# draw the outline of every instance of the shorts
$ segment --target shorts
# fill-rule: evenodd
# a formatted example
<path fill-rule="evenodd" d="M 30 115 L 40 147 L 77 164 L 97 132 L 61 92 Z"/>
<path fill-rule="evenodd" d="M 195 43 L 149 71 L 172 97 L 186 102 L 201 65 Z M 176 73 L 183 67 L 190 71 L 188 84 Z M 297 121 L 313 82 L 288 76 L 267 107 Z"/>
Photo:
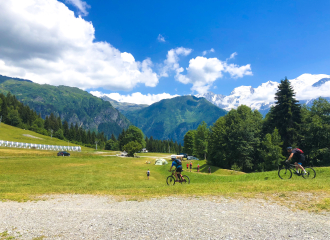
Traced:
<path fill-rule="evenodd" d="M 182 172 L 182 166 L 176 168 L 176 172 Z"/>
<path fill-rule="evenodd" d="M 299 165 L 303 165 L 301 164 L 305 161 L 305 157 L 302 153 L 298 159 L 296 159 L 295 163 L 296 161 Z"/>
<path fill-rule="evenodd" d="M 190 165 L 190 169 L 192 169 L 192 165 Z"/>
<path fill-rule="evenodd" d="M 150 174 L 147 174 L 147 176 L 150 176 Z"/>

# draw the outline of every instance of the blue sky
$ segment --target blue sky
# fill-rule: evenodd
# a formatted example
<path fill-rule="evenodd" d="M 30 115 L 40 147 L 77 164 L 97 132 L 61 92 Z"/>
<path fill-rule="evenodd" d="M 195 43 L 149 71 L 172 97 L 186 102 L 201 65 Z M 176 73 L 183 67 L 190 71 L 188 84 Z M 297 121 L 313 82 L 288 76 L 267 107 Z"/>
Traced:
<path fill-rule="evenodd" d="M 315 2 L 298 0 L 300 1 L 129 1 L 123 4 L 123 1 L 108 1 L 102 4 L 98 4 L 99 1 L 87 1 L 91 7 L 87 19 L 92 22 L 96 29 L 97 40 L 107 41 L 122 51 L 130 52 L 139 61 L 149 56 L 154 62 L 161 62 L 169 49 L 183 46 L 194 50 L 192 56 L 200 55 L 204 50 L 215 49 L 208 57 L 216 57 L 223 61 L 234 52 L 238 53 L 234 62 L 240 65 L 250 64 L 254 76 L 246 76 L 242 78 L 234 79 L 227 76 L 214 82 L 218 89 L 211 89 L 214 93 L 229 94 L 234 87 L 242 85 L 251 85 L 255 87 L 268 80 L 278 81 L 286 76 L 290 78 L 295 78 L 304 73 L 330 73 L 330 20 L 329 13 L 330 1 L 321 1 Z M 157 87 L 153 89 L 142 87 L 134 89 L 143 93 L 160 92 L 164 89 L 171 94 L 175 94 L 175 87 L 183 94 L 190 93 L 189 86 L 169 79 L 162 79 Z M 158 33 L 165 37 L 166 43 L 161 43 L 156 40 Z M 190 57 L 182 58 L 182 66 L 187 68 Z"/>
<path fill-rule="evenodd" d="M 304 73 L 321 74 L 330 74 L 330 30 L 329 1 L 286 1 L 125 1 L 64 0 L 60 2 L 53 0 L 43 3 L 40 8 L 40 1 L 36 1 L 19 12 L 14 10 L 23 2 L 18 0 L 11 0 L 12 3 L 1 3 L 6 11 L 5 19 L 9 26 L 0 23 L 0 31 L 17 25 L 19 20 L 13 20 L 16 14 L 20 13 L 20 18 L 31 29 L 35 28 L 34 34 L 24 50 L 14 55 L 10 49 L 15 47 L 10 43 L 10 37 L 20 39 L 19 33 L 14 33 L 0 43 L 0 74 L 27 78 L 36 82 L 56 85 L 60 84 L 76 86 L 89 91 L 127 95 L 138 92 L 142 94 L 160 94 L 181 95 L 211 91 L 215 93 L 227 95 L 236 87 L 247 84 L 256 87 L 269 80 L 279 81 L 286 76 L 291 80 Z M 173 48 L 179 66 L 169 65 L 166 74 L 164 68 L 168 53 Z M 27 61 L 32 59 L 39 63 L 41 58 L 48 63 L 44 69 L 28 67 Z M 96 49 L 91 43 L 107 43 L 111 46 L 98 46 L 97 52 L 72 50 L 81 47 Z M 120 57 L 130 63 L 129 67 L 107 56 L 108 53 L 117 56 L 121 53 L 129 53 Z M 47 75 L 43 73 L 51 66 L 62 70 Z M 33 7 L 41 9 L 34 17 L 34 23 L 29 13 Z M 45 42 L 49 41 L 42 50 L 36 49 L 40 38 Z M 65 25 L 59 19 L 65 15 L 68 30 L 58 31 Z M 58 49 L 59 54 L 49 62 L 51 50 Z M 22 59 L 21 65 L 14 63 L 15 57 L 30 55 Z M 62 45 L 46 38 L 45 35 L 55 36 Z M 47 21 L 58 27 L 50 28 L 42 24 Z M 73 57 L 81 58 L 78 66 L 73 63 Z M 205 64 L 203 72 L 197 67 L 201 64 Z M 71 9 L 75 13 L 74 17 L 68 15 Z M 76 35 L 68 37 L 69 33 L 76 31 Z M 54 11 L 54 19 L 46 19 L 52 17 L 51 11 Z M 213 50 L 203 56 L 203 51 Z M 130 70 L 129 74 L 124 73 L 128 67 Z M 101 52 L 105 53 L 97 62 Z M 161 35 L 164 41 L 156 39 Z M 179 47 L 184 50 L 175 52 Z M 35 26 L 39 20 L 41 26 Z M 176 76 L 178 68 L 182 69 Z M 70 68 L 63 67 L 73 64 Z M 4 63 L 2 69 L 1 59 Z M 22 41 L 27 41 L 21 36 Z M 49 12 L 47 15 L 41 12 Z"/>

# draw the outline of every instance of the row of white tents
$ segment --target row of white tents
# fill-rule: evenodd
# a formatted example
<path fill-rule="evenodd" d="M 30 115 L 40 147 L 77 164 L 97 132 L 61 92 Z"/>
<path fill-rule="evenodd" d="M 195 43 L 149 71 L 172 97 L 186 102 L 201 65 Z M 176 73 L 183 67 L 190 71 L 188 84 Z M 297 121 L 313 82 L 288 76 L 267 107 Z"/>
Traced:
<path fill-rule="evenodd" d="M 45 150 L 64 151 L 75 151 L 79 152 L 81 151 L 81 147 L 79 146 L 65 146 L 53 145 L 39 144 L 27 143 L 8 141 L 0 140 L 0 147 L 6 147 L 19 148 L 32 149 Z"/>

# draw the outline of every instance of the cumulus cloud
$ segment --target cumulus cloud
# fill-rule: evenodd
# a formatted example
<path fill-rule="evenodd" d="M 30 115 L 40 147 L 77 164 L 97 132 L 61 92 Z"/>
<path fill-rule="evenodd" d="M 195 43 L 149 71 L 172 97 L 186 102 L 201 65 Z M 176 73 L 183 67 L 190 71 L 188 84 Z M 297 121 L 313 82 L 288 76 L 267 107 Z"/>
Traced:
<path fill-rule="evenodd" d="M 88 13 L 87 9 L 91 7 L 85 2 L 80 0 L 65 0 L 65 2 L 73 5 L 77 8 L 82 16 L 87 16 L 88 14 Z"/>
<path fill-rule="evenodd" d="M 157 38 L 158 41 L 161 42 L 166 42 L 164 37 L 160 34 L 159 34 Z"/>
<path fill-rule="evenodd" d="M 167 93 L 155 94 L 149 94 L 145 95 L 139 92 L 131 93 L 133 94 L 123 95 L 116 93 L 104 94 L 104 93 L 97 91 L 91 91 L 90 93 L 95 96 L 99 97 L 106 96 L 110 98 L 119 102 L 123 102 L 139 104 L 145 104 L 150 105 L 156 102 L 158 102 L 164 99 L 168 99 L 173 98 L 178 96 L 180 95 L 171 95 Z"/>
<path fill-rule="evenodd" d="M 164 77 L 168 77 L 168 76 L 169 71 L 174 71 L 178 73 L 179 73 L 183 71 L 183 68 L 181 68 L 178 62 L 179 62 L 179 56 L 185 56 L 189 55 L 192 51 L 192 49 L 181 47 L 177 47 L 179 48 L 169 50 L 167 56 L 166 60 L 164 62 L 161 72 L 160 76 Z"/>
<path fill-rule="evenodd" d="M 203 55 L 204 56 L 209 53 L 214 52 L 216 51 L 212 48 L 209 50 L 202 51 L 204 52 L 202 53 Z"/>
<path fill-rule="evenodd" d="M 175 77 L 177 81 L 181 82 L 185 84 L 193 84 L 191 90 L 199 93 L 197 94 L 203 94 L 207 92 L 216 80 L 223 77 L 223 73 L 229 73 L 231 77 L 235 78 L 242 77 L 246 75 L 252 75 L 250 64 L 244 66 L 240 66 L 233 64 L 227 64 L 227 62 L 220 60 L 216 58 L 207 58 L 199 56 L 190 60 L 186 75 L 181 74 L 182 71 L 177 73 Z"/>
<path fill-rule="evenodd" d="M 53 85 L 65 85 L 77 87 L 84 89 L 100 87 L 111 90 L 130 90 L 138 84 L 153 87 L 158 84 L 158 75 L 152 70 L 153 64 L 149 58 L 142 61 L 136 61 L 132 54 L 120 51 L 107 42 L 95 42 L 95 30 L 91 22 L 86 21 L 80 17 L 75 17 L 74 13 L 64 4 L 55 0 L 32 0 L 26 1 L 12 0 L 10 1 L 0 1 L 0 74 L 9 76 L 30 79 L 38 83 L 45 83 Z M 69 0 L 83 12 L 88 7 L 85 2 L 77 0 Z"/>
<path fill-rule="evenodd" d="M 250 63 L 244 66 L 239 66 L 235 64 L 228 64 L 227 61 L 222 61 L 216 58 L 208 58 L 201 56 L 194 58 L 190 59 L 189 66 L 185 69 L 179 65 L 179 56 L 185 56 L 189 55 L 193 50 L 181 47 L 180 48 L 172 49 L 168 51 L 167 58 L 164 62 L 160 76 L 163 77 L 168 77 L 170 71 L 176 72 L 174 78 L 178 81 L 184 84 L 193 84 L 191 90 L 195 91 L 199 94 L 203 94 L 207 92 L 211 87 L 214 81 L 218 79 L 223 77 L 223 73 L 227 73 L 233 78 L 240 78 L 246 75 L 252 75 Z M 236 57 L 237 53 L 233 53 L 230 58 Z M 186 70 L 186 74 L 182 73 Z M 209 51 L 214 51 L 214 48 Z"/>

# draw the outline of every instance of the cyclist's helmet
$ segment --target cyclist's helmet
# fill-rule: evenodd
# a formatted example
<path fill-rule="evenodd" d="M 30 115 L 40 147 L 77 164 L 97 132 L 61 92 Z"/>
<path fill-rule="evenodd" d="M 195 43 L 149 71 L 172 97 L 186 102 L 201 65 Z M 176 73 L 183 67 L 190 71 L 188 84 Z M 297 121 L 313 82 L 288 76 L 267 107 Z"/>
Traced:
<path fill-rule="evenodd" d="M 287 147 L 287 150 L 292 150 L 292 147 Z"/>

